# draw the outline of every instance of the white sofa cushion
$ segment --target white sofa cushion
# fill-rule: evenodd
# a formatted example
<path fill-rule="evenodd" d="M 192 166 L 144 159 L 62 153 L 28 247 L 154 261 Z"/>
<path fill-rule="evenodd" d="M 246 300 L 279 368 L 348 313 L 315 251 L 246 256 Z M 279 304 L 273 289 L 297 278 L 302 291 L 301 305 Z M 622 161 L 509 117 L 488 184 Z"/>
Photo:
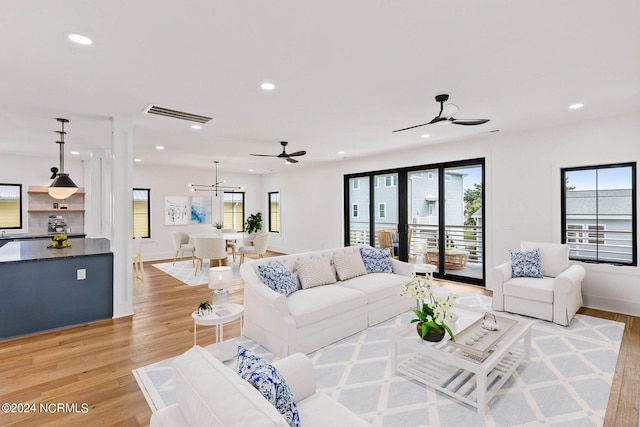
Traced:
<path fill-rule="evenodd" d="M 286 421 L 270 403 L 250 384 L 239 377 L 237 373 L 229 369 L 207 351 L 197 345 L 175 359 L 172 365 L 173 376 L 177 401 L 186 421 L 192 426 L 225 427 L 242 425 L 251 426 L 274 426 L 289 427 Z"/>
<path fill-rule="evenodd" d="M 302 289 L 308 289 L 313 287 L 336 283 L 336 278 L 330 258 L 319 258 L 317 259 L 306 259 L 298 261 L 296 266 L 296 270 Z"/>
<path fill-rule="evenodd" d="M 342 281 L 367 274 L 367 272 L 360 254 L 361 253 L 353 252 L 351 253 L 334 255 L 333 260 L 334 265 L 339 279 Z"/>
<path fill-rule="evenodd" d="M 264 398 L 272 404 L 286 420 L 290 427 L 299 427 L 300 423 L 297 406 L 290 388 L 282 376 L 275 367 L 262 358 L 242 346 L 238 346 L 238 373 L 240 377 L 247 381 L 260 391 Z"/>
<path fill-rule="evenodd" d="M 554 300 L 554 292 L 553 290 L 554 278 L 548 277 L 539 278 L 521 277 L 513 278 L 505 282 L 504 281 L 503 290 L 504 295 L 513 296 L 528 300 L 538 301 L 551 304 Z"/>
<path fill-rule="evenodd" d="M 368 304 L 378 301 L 390 298 L 394 299 L 398 294 L 401 287 L 411 279 L 407 277 L 395 274 L 381 273 L 372 273 L 365 276 L 356 277 L 339 283 L 340 285 L 360 291 L 366 295 Z"/>
<path fill-rule="evenodd" d="M 296 291 L 287 297 L 290 313 L 299 328 L 321 321 L 367 305 L 367 297 L 361 292 L 341 286 L 322 286 Z"/>
<path fill-rule="evenodd" d="M 333 400 L 326 395 L 320 392 L 316 392 L 315 394 L 300 402 L 299 407 L 301 426 L 308 427 L 349 427 L 372 426 L 364 420 L 339 403 Z"/>
<path fill-rule="evenodd" d="M 543 276 L 550 277 L 556 277 L 566 270 L 569 266 L 569 260 L 568 256 L 569 250 L 569 245 L 565 244 L 551 243 L 527 242 L 522 241 L 521 244 L 521 249 L 528 251 L 539 247 L 540 259 L 540 263 Z"/>

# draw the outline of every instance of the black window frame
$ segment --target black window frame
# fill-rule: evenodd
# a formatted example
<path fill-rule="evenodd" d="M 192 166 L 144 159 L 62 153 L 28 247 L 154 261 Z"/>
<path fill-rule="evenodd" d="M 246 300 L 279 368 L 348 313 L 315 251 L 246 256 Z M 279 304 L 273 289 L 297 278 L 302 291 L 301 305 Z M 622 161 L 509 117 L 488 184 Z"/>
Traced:
<path fill-rule="evenodd" d="M 22 184 L 4 183 L 0 183 L 0 186 L 13 186 L 18 187 L 19 201 L 19 226 L 15 227 L 5 227 L 0 224 L 0 229 L 6 230 L 19 229 L 23 229 L 23 203 Z"/>
<path fill-rule="evenodd" d="M 225 217 L 227 213 L 225 210 L 225 203 L 224 194 L 239 195 L 241 196 L 242 200 L 242 220 L 240 226 L 240 230 L 236 229 L 234 230 L 238 231 L 242 231 L 244 230 L 244 226 L 246 219 L 245 202 L 245 192 L 241 191 L 227 191 L 223 192 L 223 225 L 224 223 L 224 217 Z"/>
<path fill-rule="evenodd" d="M 273 191 L 268 193 L 268 231 L 272 233 L 280 233 L 282 228 L 281 217 L 281 206 L 280 191 Z M 274 229 L 272 214 L 272 196 L 277 194 L 277 202 L 278 210 L 277 208 L 278 222 L 278 230 Z"/>
<path fill-rule="evenodd" d="M 564 244 L 575 245 L 579 245 L 586 241 L 590 244 L 596 244 L 596 253 L 595 258 L 576 255 L 572 255 L 570 250 L 570 260 L 595 264 L 604 264 L 624 266 L 637 266 L 637 218 L 636 177 L 636 172 L 637 166 L 636 162 L 619 163 L 561 168 L 560 174 L 561 188 L 561 242 Z M 589 228 L 589 225 L 598 227 L 598 214 L 596 211 L 596 224 L 585 222 L 583 230 L 570 230 L 576 234 L 568 239 L 576 242 L 567 242 L 567 231 L 568 227 L 567 222 L 567 173 L 569 172 L 594 170 L 595 171 L 614 168 L 623 168 L 626 167 L 631 167 L 631 206 L 632 210 L 631 239 L 631 246 L 632 252 L 631 261 L 628 262 L 616 261 L 598 258 L 598 247 L 607 245 L 605 236 L 608 230 L 599 231 Z M 597 205 L 597 193 L 598 189 L 596 187 L 596 207 Z M 601 238 L 598 233 L 603 233 Z"/>
<path fill-rule="evenodd" d="M 147 238 L 151 238 L 151 188 L 132 188 L 132 200 L 133 198 L 133 192 L 138 191 L 143 191 L 147 192 L 147 224 L 148 236 L 136 236 L 133 227 L 135 223 L 134 219 L 135 213 L 132 208 L 132 231 L 133 237 L 140 237 L 144 239 Z M 135 200 L 132 201 L 135 203 Z"/>

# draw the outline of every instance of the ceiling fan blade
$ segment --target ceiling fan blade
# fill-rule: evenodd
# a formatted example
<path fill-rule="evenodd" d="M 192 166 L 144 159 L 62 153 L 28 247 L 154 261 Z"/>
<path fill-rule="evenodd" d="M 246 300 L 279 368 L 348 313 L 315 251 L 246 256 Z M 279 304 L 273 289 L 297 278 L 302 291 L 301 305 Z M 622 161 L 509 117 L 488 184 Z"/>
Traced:
<path fill-rule="evenodd" d="M 450 120 L 452 124 L 463 125 L 467 126 L 484 124 L 485 123 L 491 120 L 487 119 L 454 119 L 452 118 L 448 120 Z"/>
<path fill-rule="evenodd" d="M 289 157 L 298 156 L 302 156 L 306 154 L 306 151 L 302 150 L 300 151 L 299 151 L 292 153 L 288 155 Z"/>
<path fill-rule="evenodd" d="M 405 128 L 392 131 L 392 133 L 403 131 L 419 127 L 427 125 L 433 123 L 433 121 L 431 121 L 431 122 L 418 125 Z"/>
<path fill-rule="evenodd" d="M 273 155 L 257 154 L 249 154 L 253 156 L 270 157 L 279 157 L 279 155 Z"/>
<path fill-rule="evenodd" d="M 288 157 L 286 159 L 287 164 L 288 163 L 298 163 L 298 160 Z"/>

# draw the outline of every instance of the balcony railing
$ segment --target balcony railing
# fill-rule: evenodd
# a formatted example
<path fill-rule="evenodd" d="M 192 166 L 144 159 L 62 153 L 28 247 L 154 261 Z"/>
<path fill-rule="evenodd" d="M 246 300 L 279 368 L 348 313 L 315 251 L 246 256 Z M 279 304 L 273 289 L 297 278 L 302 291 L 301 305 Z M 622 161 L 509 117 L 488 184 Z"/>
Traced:
<path fill-rule="evenodd" d="M 462 250 L 469 251 L 468 263 L 483 263 L 483 247 L 482 243 L 483 237 L 483 231 L 481 226 L 452 225 L 445 227 L 444 237 L 446 246 Z M 439 242 L 439 234 L 437 225 L 414 224 L 409 224 L 412 234 L 411 244 L 418 242 L 425 242 L 428 248 L 438 248 Z M 369 226 L 369 222 L 350 222 L 350 245 L 369 244 L 370 240 Z M 397 224 L 393 223 L 375 222 L 375 230 L 388 229 L 397 229 Z M 375 245 L 378 246 L 377 236 L 375 239 Z"/>
<path fill-rule="evenodd" d="M 613 263 L 630 264 L 633 260 L 633 232 L 629 231 L 613 230 L 599 231 L 601 230 L 580 230 L 569 228 L 565 230 L 565 241 L 569 244 L 570 248 L 569 255 L 570 259 L 589 261 L 595 261 Z"/>

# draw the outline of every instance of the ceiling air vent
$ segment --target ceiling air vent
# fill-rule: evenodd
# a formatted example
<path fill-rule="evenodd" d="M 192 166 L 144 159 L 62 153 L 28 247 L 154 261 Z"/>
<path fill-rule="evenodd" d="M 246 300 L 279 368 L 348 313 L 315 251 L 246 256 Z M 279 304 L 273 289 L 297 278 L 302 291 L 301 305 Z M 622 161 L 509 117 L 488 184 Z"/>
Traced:
<path fill-rule="evenodd" d="M 204 124 L 208 123 L 213 118 L 210 117 L 184 112 L 161 107 L 153 105 L 149 105 L 144 111 L 145 113 L 150 114 L 154 114 L 162 116 L 185 120 Z"/>

